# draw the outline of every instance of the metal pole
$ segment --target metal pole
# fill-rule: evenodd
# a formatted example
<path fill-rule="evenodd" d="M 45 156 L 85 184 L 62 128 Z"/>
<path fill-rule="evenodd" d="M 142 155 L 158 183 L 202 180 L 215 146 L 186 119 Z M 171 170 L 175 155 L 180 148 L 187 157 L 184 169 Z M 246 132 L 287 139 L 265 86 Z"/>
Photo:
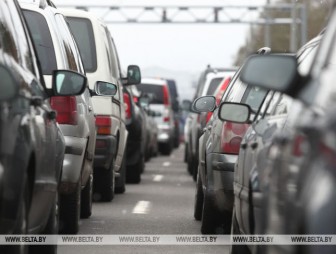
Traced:
<path fill-rule="evenodd" d="M 267 8 L 265 10 L 265 17 L 266 21 L 265 24 L 264 28 L 265 26 L 264 37 L 265 35 L 264 40 L 264 46 L 272 48 L 271 47 L 271 36 L 270 21 L 269 12 Z M 269 4 L 269 0 L 268 0 L 268 4 Z"/>
<path fill-rule="evenodd" d="M 307 41 L 307 40 L 308 34 L 307 36 L 308 30 L 307 12 L 307 4 L 305 1 L 301 6 L 301 46 L 303 46 Z"/>
<path fill-rule="evenodd" d="M 291 52 L 295 52 L 297 51 L 297 47 L 296 30 L 296 1 L 294 0 L 292 0 L 291 16 L 292 22 L 290 28 L 291 29 L 290 36 L 290 50 Z"/>

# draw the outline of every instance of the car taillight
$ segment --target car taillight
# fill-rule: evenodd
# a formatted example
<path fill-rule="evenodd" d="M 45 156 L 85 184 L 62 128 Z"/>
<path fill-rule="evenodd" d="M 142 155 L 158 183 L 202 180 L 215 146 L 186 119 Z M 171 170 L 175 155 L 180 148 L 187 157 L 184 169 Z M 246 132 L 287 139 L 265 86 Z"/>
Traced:
<path fill-rule="evenodd" d="M 167 85 L 165 85 L 161 88 L 163 88 L 163 99 L 164 105 L 170 105 L 169 91 Z"/>
<path fill-rule="evenodd" d="M 166 117 L 164 117 L 163 120 L 165 122 L 169 122 L 170 121 L 170 117 L 168 116 Z"/>
<path fill-rule="evenodd" d="M 129 94 L 125 93 L 123 94 L 124 98 L 125 110 L 125 115 L 126 119 L 130 119 L 131 117 L 132 112 L 131 111 L 132 107 L 131 109 L 131 102 Z"/>
<path fill-rule="evenodd" d="M 219 90 L 218 91 L 215 95 L 216 99 L 216 103 L 217 107 L 219 105 L 224 93 L 226 90 L 231 80 L 231 77 L 227 77 L 229 78 L 226 78 L 220 86 Z"/>
<path fill-rule="evenodd" d="M 97 134 L 102 135 L 107 135 L 111 134 L 112 124 L 111 118 L 108 116 L 103 116 L 97 115 L 96 118 Z"/>
<path fill-rule="evenodd" d="M 224 122 L 223 124 L 221 136 L 221 151 L 224 153 L 234 154 L 238 154 L 239 152 L 241 142 L 244 135 L 247 130 L 249 125 L 247 124 L 243 124 L 228 122 Z"/>
<path fill-rule="evenodd" d="M 51 105 L 52 108 L 57 111 L 57 114 L 56 121 L 60 124 L 77 125 L 77 120 L 78 122 L 77 115 L 77 104 L 76 97 L 74 96 L 59 96 L 55 97 L 52 97 L 50 101 Z"/>

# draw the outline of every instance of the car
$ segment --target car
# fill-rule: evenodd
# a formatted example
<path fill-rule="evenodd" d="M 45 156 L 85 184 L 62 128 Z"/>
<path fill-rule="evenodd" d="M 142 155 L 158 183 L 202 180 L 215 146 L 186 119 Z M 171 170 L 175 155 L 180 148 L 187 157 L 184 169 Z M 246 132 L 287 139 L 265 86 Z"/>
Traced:
<path fill-rule="evenodd" d="M 20 7 L 17 1 L 6 1 L 0 0 L 0 23 L 2 28 L 0 32 L 1 41 L 0 46 L 0 75 L 2 80 L 0 88 L 0 113 L 1 117 L 0 126 L 0 227 L 1 234 L 58 234 L 58 188 L 60 184 L 65 147 L 64 138 L 56 121 L 56 112 L 51 108 L 50 99 L 56 96 L 73 96 L 81 94 L 85 89 L 87 80 L 85 76 L 77 72 L 66 70 L 54 70 L 51 76 L 52 81 L 50 87 L 46 87 L 38 59 Z M 0 246 L 0 253 L 23 253 L 27 251 L 28 245 Z M 56 253 L 58 248 L 54 245 L 34 246 L 32 253 Z"/>
<path fill-rule="evenodd" d="M 214 111 L 211 122 L 204 130 L 205 131 L 199 140 L 200 144 L 204 144 L 198 158 L 200 159 L 198 169 L 194 207 L 194 218 L 201 221 L 201 231 L 203 234 L 216 233 L 229 233 L 231 228 L 231 221 L 234 197 L 233 192 L 233 188 L 234 166 L 237 160 L 241 141 L 248 127 L 248 124 L 238 124 L 227 121 L 223 122 L 218 119 L 218 107 L 216 107 L 216 97 L 207 95 L 197 98 L 193 103 L 192 107 L 194 111 L 201 112 L 207 112 Z M 241 67 L 232 78 L 220 102 L 243 103 L 249 104 L 256 114 L 267 94 L 267 91 L 241 82 L 239 78 L 241 70 Z"/>
<path fill-rule="evenodd" d="M 93 14 L 82 10 L 66 9 L 62 9 L 62 13 L 67 17 L 67 21 L 79 48 L 83 61 L 85 71 L 89 81 L 90 87 L 93 88 L 94 84 L 99 81 L 107 82 L 116 85 L 118 89 L 117 93 L 113 98 L 101 97 L 92 98 L 93 110 L 96 116 L 97 137 L 96 142 L 94 160 L 94 190 L 96 199 L 104 201 L 111 201 L 114 196 L 115 185 L 121 189 L 125 188 L 125 182 L 123 177 L 125 174 L 123 165 L 128 133 L 126 126 L 124 97 L 122 88 L 124 84 L 138 84 L 141 80 L 141 75 L 139 67 L 135 65 L 128 66 L 127 71 L 127 77 L 123 77 L 116 47 L 110 32 L 105 23 L 103 22 Z"/>
<path fill-rule="evenodd" d="M 323 234 L 327 235 L 335 233 L 335 221 L 334 217 L 335 207 L 333 162 L 329 160 L 333 155 L 333 136 L 331 128 L 332 117 L 330 111 L 335 106 L 334 99 L 335 87 L 333 83 L 335 72 L 333 67 L 336 60 L 333 51 L 335 43 L 335 9 L 333 9 L 332 16 L 317 50 L 310 69 L 306 72 L 300 74 L 300 69 L 296 58 L 291 56 L 266 56 L 262 58 L 251 57 L 247 62 L 242 74 L 241 79 L 252 84 L 263 88 L 275 90 L 295 99 L 298 104 L 298 108 L 289 113 L 287 122 L 282 131 L 275 137 L 272 145 L 269 150 L 265 168 L 261 177 L 265 180 L 261 188 L 262 193 L 266 193 L 262 208 L 262 214 L 267 214 L 266 223 L 262 231 L 271 234 L 305 234 L 318 235 Z M 287 246 L 265 246 L 258 252 L 295 253 L 331 253 L 335 252 L 334 246 L 302 246 L 291 245 Z M 272 82 L 265 81 L 272 76 Z M 259 76 L 262 69 L 264 74 Z"/>
<path fill-rule="evenodd" d="M 135 101 L 139 100 L 138 99 L 138 95 L 133 91 L 137 89 L 132 86 L 125 86 L 124 89 L 124 102 L 126 106 L 126 123 L 127 129 L 129 133 L 127 141 L 126 153 L 125 160 L 125 177 L 127 183 L 140 183 L 141 179 L 141 173 L 143 172 L 145 165 L 145 159 L 147 136 L 146 126 L 147 124 L 147 118 L 146 114 L 142 109 Z"/>
<path fill-rule="evenodd" d="M 169 90 L 171 95 L 173 112 L 174 112 L 174 123 L 175 127 L 174 140 L 174 148 L 178 148 L 180 144 L 180 128 L 179 109 L 179 95 L 176 82 L 174 79 L 166 79 Z"/>
<path fill-rule="evenodd" d="M 92 209 L 93 166 L 96 138 L 95 120 L 91 98 L 91 92 L 88 85 L 83 94 L 70 97 L 66 96 L 62 97 L 60 96 L 51 98 L 51 107 L 58 112 L 56 119 L 64 136 L 66 145 L 60 189 L 60 231 L 66 233 L 77 233 L 79 226 L 79 217 L 86 218 L 91 217 Z M 84 69 L 79 51 L 63 15 L 54 6 L 47 4 L 42 6 L 40 2 L 26 3 L 22 2 L 21 6 L 30 31 L 32 35 L 33 41 L 42 67 L 42 71 L 47 87 L 51 87 L 51 77 L 52 71 L 58 69 L 73 70 L 85 75 Z"/>
<path fill-rule="evenodd" d="M 270 93 L 265 100 L 261 108 L 257 117 L 248 129 L 241 143 L 239 154 L 235 167 L 234 176 L 234 193 L 235 199 L 232 220 L 232 234 L 238 235 L 243 234 L 249 235 L 261 233 L 266 221 L 267 215 L 262 215 L 261 210 L 264 197 L 263 195 L 268 193 L 263 193 L 260 186 L 265 184 L 261 178 L 267 160 L 267 155 L 270 147 L 273 143 L 276 136 L 286 125 L 287 129 L 290 124 L 286 121 L 293 119 L 292 115 L 297 115 L 299 105 L 293 99 L 286 95 L 278 92 L 276 93 Z M 309 71 L 314 56 L 322 36 L 322 34 L 309 42 L 300 49 L 297 54 L 299 65 L 299 70 L 301 73 Z M 231 245 L 231 253 L 252 253 L 255 246 L 235 245 Z M 239 112 L 240 109 L 235 110 L 233 105 L 232 112 Z M 221 117 L 226 117 L 224 112 Z M 236 107 L 240 107 L 239 103 Z M 251 119 L 248 115 L 247 119 Z"/>
<path fill-rule="evenodd" d="M 188 133 L 189 133 L 188 142 L 188 164 L 188 170 L 192 175 L 195 182 L 197 178 L 198 169 L 197 171 L 198 165 L 199 139 L 201 135 L 206 123 L 207 113 L 200 113 L 194 111 L 190 116 L 190 121 Z M 209 95 L 213 95 L 215 91 L 224 78 L 233 75 L 236 69 L 234 68 L 213 68 L 208 66 L 206 70 L 202 72 L 200 76 L 197 88 L 195 95 L 195 99 L 201 96 Z"/>
<path fill-rule="evenodd" d="M 166 80 L 161 79 L 157 78 L 143 78 L 140 85 L 137 86 L 137 88 L 142 94 L 146 94 L 151 97 L 151 101 L 149 107 L 150 110 L 157 112 L 154 118 L 157 124 L 158 128 L 158 132 L 157 139 L 159 147 L 159 151 L 164 155 L 170 155 L 173 149 L 174 145 L 175 126 L 174 121 L 174 113 L 172 108 L 170 92 Z"/>

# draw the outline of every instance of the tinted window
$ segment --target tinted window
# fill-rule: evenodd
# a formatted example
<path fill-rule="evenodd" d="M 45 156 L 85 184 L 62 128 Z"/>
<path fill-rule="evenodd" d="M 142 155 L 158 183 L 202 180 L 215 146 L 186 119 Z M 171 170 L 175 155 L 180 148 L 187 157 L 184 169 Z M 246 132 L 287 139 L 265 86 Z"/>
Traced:
<path fill-rule="evenodd" d="M 206 95 L 214 95 L 214 93 L 222 80 L 224 79 L 222 78 L 215 78 L 213 79 L 212 79 L 209 85 Z"/>
<path fill-rule="evenodd" d="M 151 102 L 153 104 L 162 104 L 164 103 L 163 94 L 163 87 L 159 85 L 143 84 L 139 84 L 141 85 L 137 85 L 137 89 L 143 93 L 141 94 L 149 94 L 153 95 L 153 98 Z"/>
<path fill-rule="evenodd" d="M 41 64 L 42 70 L 43 75 L 51 75 L 53 70 L 57 69 L 56 59 L 55 55 L 54 48 L 49 28 L 45 19 L 41 14 L 35 12 L 24 10 L 24 15 L 27 21 L 28 26 L 32 36 L 33 42 L 37 51 L 38 57 Z"/>
<path fill-rule="evenodd" d="M 244 98 L 242 99 L 242 103 L 245 103 L 249 105 L 253 111 L 257 112 L 267 93 L 267 91 L 258 87 L 253 86 L 249 86 L 245 94 L 244 93 Z"/>
<path fill-rule="evenodd" d="M 95 44 L 92 25 L 89 19 L 68 17 L 69 25 L 72 32 L 78 45 L 79 49 L 86 72 L 92 72 L 96 71 L 97 67 L 96 45 Z"/>

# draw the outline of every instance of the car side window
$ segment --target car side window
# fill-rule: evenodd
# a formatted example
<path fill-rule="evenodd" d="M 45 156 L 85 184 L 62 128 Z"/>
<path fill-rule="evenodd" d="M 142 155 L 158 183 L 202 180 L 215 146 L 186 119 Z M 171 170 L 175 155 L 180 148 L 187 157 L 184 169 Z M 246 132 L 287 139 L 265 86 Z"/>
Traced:
<path fill-rule="evenodd" d="M 53 70 L 57 69 L 56 57 L 52 39 L 48 25 L 44 17 L 39 13 L 32 11 L 24 10 L 23 12 L 29 28 L 37 53 L 39 60 L 41 64 L 42 73 L 45 75 L 51 75 Z"/>
<path fill-rule="evenodd" d="M 254 112 L 258 112 L 261 105 L 265 98 L 267 94 L 267 90 L 263 89 L 259 88 L 261 87 L 252 86 L 248 86 L 244 95 L 241 102 L 249 105 Z"/>
<path fill-rule="evenodd" d="M 223 98 L 222 96 L 222 101 L 236 102 L 240 102 L 241 98 L 242 98 L 247 87 L 239 78 L 239 76 L 236 76 L 236 79 L 233 81 L 231 81 L 230 89 L 227 94 L 224 94 Z"/>
<path fill-rule="evenodd" d="M 58 30 L 60 33 L 60 38 L 64 48 L 67 58 L 69 69 L 76 71 L 80 71 L 83 72 L 83 70 L 78 68 L 80 67 L 79 58 L 78 52 L 79 54 L 79 52 L 77 48 L 74 44 L 72 35 L 69 30 L 68 26 L 65 21 L 63 16 L 60 14 L 56 14 L 55 17 L 56 22 L 59 28 Z"/>

